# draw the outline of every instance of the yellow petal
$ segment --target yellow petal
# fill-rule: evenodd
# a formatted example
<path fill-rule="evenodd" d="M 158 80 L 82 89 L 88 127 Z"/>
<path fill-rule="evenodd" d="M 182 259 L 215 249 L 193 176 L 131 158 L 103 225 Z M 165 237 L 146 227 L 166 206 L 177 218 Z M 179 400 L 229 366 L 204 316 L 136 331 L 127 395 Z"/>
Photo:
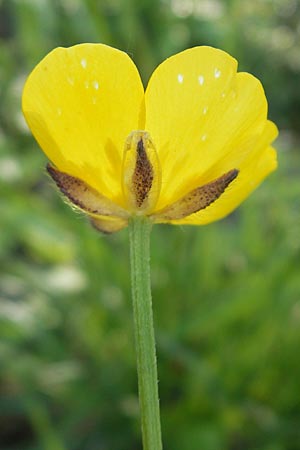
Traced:
<path fill-rule="evenodd" d="M 79 178 L 108 198 L 124 207 L 121 183 L 121 172 L 124 143 L 131 130 L 144 128 L 144 90 L 137 69 L 127 54 L 102 44 L 81 44 L 68 48 L 57 48 L 47 55 L 32 72 L 25 85 L 22 104 L 25 117 L 36 139 L 48 157 L 59 170 Z"/>
<path fill-rule="evenodd" d="M 224 52 L 210 47 L 196 47 L 178 54 L 168 59 L 157 68 L 151 78 L 146 91 L 146 130 L 150 132 L 156 146 L 162 169 L 162 186 L 161 193 L 157 206 L 158 210 L 175 201 L 197 187 L 205 184 L 233 169 L 241 169 L 243 163 L 249 156 L 260 139 L 265 128 L 267 117 L 267 104 L 261 83 L 251 75 L 242 73 L 236 74 L 237 64 L 233 58 Z"/>
<path fill-rule="evenodd" d="M 271 122 L 267 122 L 263 135 L 246 159 L 239 166 L 240 171 L 237 177 L 217 200 L 206 209 L 185 218 L 179 221 L 173 221 L 174 224 L 184 224 L 203 225 L 220 219 L 226 216 L 248 197 L 251 192 L 257 188 L 257 187 L 266 176 L 276 169 L 277 165 L 277 159 L 275 150 L 267 144 L 277 136 L 277 127 Z"/>

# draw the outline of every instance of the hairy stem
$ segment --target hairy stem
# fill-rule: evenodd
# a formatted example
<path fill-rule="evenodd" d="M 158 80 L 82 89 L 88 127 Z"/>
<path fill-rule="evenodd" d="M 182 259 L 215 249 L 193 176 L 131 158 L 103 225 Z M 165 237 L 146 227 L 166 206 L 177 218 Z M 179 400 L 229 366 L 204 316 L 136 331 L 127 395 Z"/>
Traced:
<path fill-rule="evenodd" d="M 160 418 L 156 356 L 151 293 L 150 268 L 150 241 L 151 223 L 148 218 L 138 216 L 132 218 L 129 223 L 131 271 L 135 342 L 137 358 L 137 366 L 140 410 L 142 426 L 143 446 L 143 450 L 162 450 Z"/>

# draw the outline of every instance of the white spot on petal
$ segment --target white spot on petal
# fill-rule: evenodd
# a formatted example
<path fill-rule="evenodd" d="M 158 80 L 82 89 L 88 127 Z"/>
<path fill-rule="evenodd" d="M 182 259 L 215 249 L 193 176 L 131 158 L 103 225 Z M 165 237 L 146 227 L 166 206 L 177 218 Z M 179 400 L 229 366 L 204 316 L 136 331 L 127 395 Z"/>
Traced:
<path fill-rule="evenodd" d="M 221 75 L 221 71 L 217 68 L 215 68 L 214 72 L 214 76 L 215 78 L 219 78 Z"/>
<path fill-rule="evenodd" d="M 84 59 L 81 59 L 80 63 L 83 68 L 85 69 L 87 67 L 87 63 L 86 59 L 82 58 Z"/>
<path fill-rule="evenodd" d="M 204 141 L 206 141 L 207 137 L 207 135 L 205 134 L 201 136 L 201 140 Z"/>
<path fill-rule="evenodd" d="M 99 82 L 96 80 L 94 80 L 92 84 L 93 84 L 93 86 L 97 91 L 99 88 Z"/>
<path fill-rule="evenodd" d="M 74 84 L 74 79 L 72 77 L 68 77 L 67 80 L 69 84 L 73 86 Z"/>
<path fill-rule="evenodd" d="M 221 97 L 224 98 L 226 97 L 226 93 L 224 92 L 222 92 Z"/>
<path fill-rule="evenodd" d="M 199 76 L 198 77 L 198 81 L 201 86 L 204 84 L 204 77 L 205 76 L 201 75 Z"/>
<path fill-rule="evenodd" d="M 184 77 L 182 74 L 178 74 L 177 77 L 179 83 L 183 83 Z"/>
<path fill-rule="evenodd" d="M 204 115 L 206 115 L 208 111 L 208 107 L 204 107 L 202 111 Z"/>

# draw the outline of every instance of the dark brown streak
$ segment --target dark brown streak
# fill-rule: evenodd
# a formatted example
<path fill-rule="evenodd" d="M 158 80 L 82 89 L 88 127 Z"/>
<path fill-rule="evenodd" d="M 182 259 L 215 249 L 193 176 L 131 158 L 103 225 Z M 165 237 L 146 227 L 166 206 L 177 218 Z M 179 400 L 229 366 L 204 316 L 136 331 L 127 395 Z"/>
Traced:
<path fill-rule="evenodd" d="M 238 176 L 239 170 L 233 169 L 218 178 L 205 185 L 199 187 L 193 190 L 174 203 L 166 207 L 162 210 L 156 213 L 156 216 L 165 220 L 178 220 L 188 216 L 206 208 L 219 198 L 234 179 Z"/>
<path fill-rule="evenodd" d="M 48 163 L 46 167 L 47 171 L 58 187 L 62 193 L 64 195 L 76 206 L 84 210 L 87 210 L 86 206 L 77 198 L 73 196 L 70 192 L 71 189 L 74 189 L 74 185 L 86 192 L 88 188 L 81 180 L 71 176 L 65 173 L 58 171 L 52 166 Z M 88 212 L 93 213 L 97 213 L 97 210 L 93 210 L 89 209 Z"/>
<path fill-rule="evenodd" d="M 141 207 L 148 196 L 153 182 L 153 169 L 152 165 L 149 160 L 146 152 L 144 146 L 143 140 L 141 138 L 137 145 L 137 153 L 136 164 L 132 180 L 133 184 L 136 201 L 136 206 Z"/>
<path fill-rule="evenodd" d="M 196 212 L 207 207 L 221 196 L 225 190 L 229 185 L 237 176 L 239 172 L 237 169 L 233 169 L 215 180 L 190 192 L 186 197 L 195 198 L 201 198 L 203 202 L 202 204 L 199 204 L 199 209 L 193 212 Z"/>
<path fill-rule="evenodd" d="M 78 207 L 87 213 L 105 216 L 118 216 L 123 213 L 122 208 L 118 209 L 118 207 L 111 202 L 82 180 L 60 171 L 49 164 L 47 166 L 47 170 L 49 174 L 55 182 L 60 191 L 70 200 L 72 204 Z"/>

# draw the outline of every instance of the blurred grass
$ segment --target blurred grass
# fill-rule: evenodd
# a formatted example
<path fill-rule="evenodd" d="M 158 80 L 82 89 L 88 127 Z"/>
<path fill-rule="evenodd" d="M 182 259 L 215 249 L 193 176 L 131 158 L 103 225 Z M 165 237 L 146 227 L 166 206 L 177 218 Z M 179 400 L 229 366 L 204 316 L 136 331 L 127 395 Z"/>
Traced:
<path fill-rule="evenodd" d="M 300 121 L 299 60 L 299 4 L 293 0 L 241 2 L 237 1 L 147 0 L 112 1 L 2 0 L 0 4 L 0 299 L 0 359 L 1 363 L 0 396 L 0 450 L 113 450 L 141 448 L 130 298 L 127 231 L 108 237 L 97 235 L 79 214 L 72 211 L 62 202 L 45 174 L 45 159 L 27 130 L 20 112 L 20 96 L 25 77 L 36 63 L 53 47 L 87 41 L 101 41 L 129 52 L 138 66 L 145 82 L 157 64 L 166 57 L 188 46 L 203 44 L 218 46 L 238 57 L 241 70 L 248 70 L 262 78 L 270 104 L 270 116 L 284 130 L 278 145 L 280 167 L 229 219 L 201 228 L 156 226 L 152 236 L 152 273 L 163 427 L 166 450 L 300 450 L 300 364 L 298 356 L 300 336 L 300 224 L 299 143 L 297 135 Z"/>

